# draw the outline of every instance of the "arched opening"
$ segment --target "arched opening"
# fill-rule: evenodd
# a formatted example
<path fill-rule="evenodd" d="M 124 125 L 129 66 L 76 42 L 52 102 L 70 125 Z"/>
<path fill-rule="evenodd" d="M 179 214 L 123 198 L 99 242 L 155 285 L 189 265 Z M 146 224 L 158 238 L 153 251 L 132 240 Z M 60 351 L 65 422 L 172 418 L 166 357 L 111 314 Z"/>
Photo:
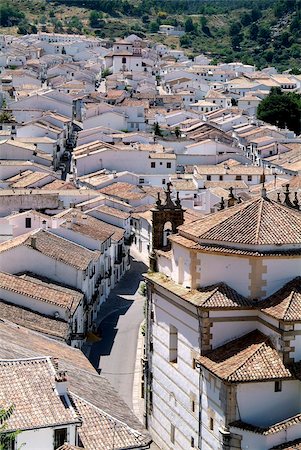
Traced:
<path fill-rule="evenodd" d="M 168 240 L 168 236 L 173 233 L 173 227 L 170 221 L 169 221 L 164 224 L 163 235 L 163 247 L 167 247 L 171 245 L 170 244 Z"/>

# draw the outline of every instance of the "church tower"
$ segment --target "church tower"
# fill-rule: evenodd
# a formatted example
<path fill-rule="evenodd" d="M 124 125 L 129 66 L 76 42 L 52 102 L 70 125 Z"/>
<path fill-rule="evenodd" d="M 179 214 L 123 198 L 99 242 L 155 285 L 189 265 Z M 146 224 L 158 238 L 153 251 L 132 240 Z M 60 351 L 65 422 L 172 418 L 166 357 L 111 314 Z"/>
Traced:
<path fill-rule="evenodd" d="M 174 202 L 171 198 L 171 189 L 172 183 L 169 182 L 165 191 L 165 202 L 162 203 L 159 192 L 155 208 L 152 209 L 152 252 L 150 258 L 150 271 L 156 271 L 156 250 L 170 250 L 171 246 L 170 242 L 167 239 L 168 234 L 174 234 L 177 232 L 177 228 L 184 223 L 184 209 L 182 209 L 181 203 L 179 197 L 179 193 L 177 193 L 177 197 Z M 167 230 L 166 227 L 169 223 L 169 227 Z"/>

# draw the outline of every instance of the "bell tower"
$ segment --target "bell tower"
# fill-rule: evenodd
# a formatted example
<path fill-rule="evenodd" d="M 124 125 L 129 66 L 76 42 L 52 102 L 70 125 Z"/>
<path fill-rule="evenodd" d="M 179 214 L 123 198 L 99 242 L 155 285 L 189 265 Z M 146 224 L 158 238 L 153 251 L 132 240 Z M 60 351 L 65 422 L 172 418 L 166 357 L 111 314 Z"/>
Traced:
<path fill-rule="evenodd" d="M 150 268 L 152 271 L 156 271 L 156 250 L 168 250 L 172 247 L 170 243 L 167 239 L 165 243 L 165 225 L 169 222 L 171 226 L 171 230 L 167 230 L 173 234 L 177 232 L 177 228 L 184 223 L 184 209 L 182 209 L 181 203 L 179 198 L 179 194 L 177 191 L 177 197 L 174 202 L 171 198 L 171 189 L 172 183 L 169 182 L 165 191 L 165 202 L 162 203 L 159 192 L 155 206 L 152 210 L 152 252 L 150 258 Z"/>

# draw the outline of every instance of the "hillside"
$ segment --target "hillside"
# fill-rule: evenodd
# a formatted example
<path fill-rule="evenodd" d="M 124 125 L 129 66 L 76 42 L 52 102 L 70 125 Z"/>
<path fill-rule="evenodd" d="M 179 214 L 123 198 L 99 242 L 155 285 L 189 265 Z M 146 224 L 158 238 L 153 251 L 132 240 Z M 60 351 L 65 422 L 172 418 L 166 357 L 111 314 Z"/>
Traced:
<path fill-rule="evenodd" d="M 166 38 L 156 33 L 160 25 L 167 24 L 184 27 L 186 34 L 180 38 L 169 38 L 169 44 L 175 48 L 183 48 L 191 56 L 201 53 L 208 53 L 213 59 L 226 62 L 236 60 L 262 68 L 269 65 L 275 66 L 280 70 L 292 69 L 296 74 L 301 71 L 301 0 L 279 0 L 275 2 L 271 0 L 207 0 L 203 1 L 191 0 L 175 0 L 167 2 L 163 0 L 58 0 L 54 1 L 36 0 L 10 0 L 10 2 L 0 6 L 0 22 L 2 33 L 17 33 L 36 32 L 37 30 L 61 32 L 94 34 L 104 38 L 120 37 L 128 33 L 134 32 L 144 36 L 151 34 L 154 40 L 166 42 Z"/>

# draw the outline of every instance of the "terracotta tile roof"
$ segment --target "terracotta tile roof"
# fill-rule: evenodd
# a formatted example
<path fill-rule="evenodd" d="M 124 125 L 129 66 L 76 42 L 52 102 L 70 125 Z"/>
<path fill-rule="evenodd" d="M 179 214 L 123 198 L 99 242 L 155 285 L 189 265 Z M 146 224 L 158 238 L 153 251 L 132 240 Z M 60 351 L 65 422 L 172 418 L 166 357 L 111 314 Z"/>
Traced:
<path fill-rule="evenodd" d="M 291 441 L 281 444 L 275 446 L 269 449 L 270 450 L 301 450 L 301 438 Z"/>
<path fill-rule="evenodd" d="M 229 190 L 230 188 L 231 187 L 235 189 L 249 189 L 248 185 L 243 181 L 236 180 L 234 181 L 207 181 L 203 184 L 206 189 L 211 188 L 215 188 L 217 187 Z M 261 187 L 262 189 L 262 185 L 260 185 Z"/>
<path fill-rule="evenodd" d="M 172 181 L 172 186 L 173 190 L 180 191 L 182 190 L 187 191 L 198 191 L 198 187 L 195 184 L 192 179 L 177 179 Z"/>
<path fill-rule="evenodd" d="M 210 241 L 220 241 L 243 244 L 260 245 L 301 244 L 301 212 L 287 207 L 283 205 L 265 198 L 260 197 L 210 215 L 203 218 L 188 227 L 183 225 L 178 228 L 180 234 L 185 233 L 186 237 L 190 236 L 194 239 Z"/>
<path fill-rule="evenodd" d="M 32 278 L 29 280 L 25 278 L 2 272 L 0 272 L 0 289 L 37 300 L 41 302 L 49 303 L 60 307 L 70 311 L 72 313 L 75 311 L 79 303 L 84 295 L 76 291 L 72 291 L 69 288 L 68 292 L 58 289 L 54 285 L 50 286 L 46 283 L 39 280 L 35 280 Z"/>
<path fill-rule="evenodd" d="M 59 395 L 55 392 L 55 371 L 50 359 L 46 357 L 39 358 L 26 360 L 0 360 L 0 399 L 1 407 L 6 408 L 13 404 L 15 407 L 14 412 L 7 422 L 8 430 L 12 430 L 21 429 L 21 430 L 66 424 L 81 423 L 73 408 L 66 408 L 61 400 Z"/>
<path fill-rule="evenodd" d="M 145 429 L 117 393 L 106 378 L 98 374 L 89 361 L 79 349 L 75 349 L 64 343 L 51 339 L 10 323 L 5 323 L 0 320 L 0 358 L 29 358 L 47 355 L 58 359 L 59 366 L 59 370 L 67 370 L 68 375 L 69 387 L 72 392 L 88 401 L 105 412 L 130 426 L 132 428 L 146 434 Z"/>
<path fill-rule="evenodd" d="M 75 209 L 74 209 L 64 212 L 58 215 L 60 217 L 68 220 L 61 225 L 63 228 L 70 228 L 74 231 L 87 236 L 93 239 L 103 242 L 111 237 L 114 241 L 118 241 L 122 239 L 124 235 L 124 229 L 107 223 Z M 74 223 L 71 223 L 73 219 Z"/>
<path fill-rule="evenodd" d="M 118 449 L 131 448 L 131 449 L 143 447 L 150 443 L 150 439 L 147 437 L 132 429 L 127 425 L 106 414 L 101 410 L 97 408 L 90 403 L 75 395 L 70 393 L 77 411 L 83 421 L 82 425 L 78 430 L 80 438 L 85 448 L 91 450 L 106 450 L 111 448 Z"/>
<path fill-rule="evenodd" d="M 83 450 L 82 446 L 81 448 L 67 443 L 66 443 L 64 444 L 57 449 L 58 450 Z"/>
<path fill-rule="evenodd" d="M 262 381 L 293 378 L 292 374 L 288 368 L 286 368 L 276 349 L 273 348 L 268 337 L 258 330 L 255 330 L 237 339 L 227 343 L 213 350 L 198 358 L 200 364 L 220 378 L 226 381 L 235 383 L 240 382 Z"/>
<path fill-rule="evenodd" d="M 122 219 L 128 219 L 130 216 L 130 214 L 124 211 L 106 205 L 102 205 L 97 207 L 94 209 L 105 214 L 114 216 L 114 217 Z"/>
<path fill-rule="evenodd" d="M 99 190 L 101 193 L 112 196 L 122 199 L 131 200 L 136 200 L 143 199 L 146 195 L 144 191 L 135 185 L 123 182 L 117 182 L 110 185 Z"/>
<path fill-rule="evenodd" d="M 198 289 L 190 289 L 176 283 L 161 273 L 153 272 L 144 275 L 146 279 L 164 288 L 170 292 L 180 297 L 184 300 L 200 308 L 205 309 L 249 309 L 253 307 L 254 303 L 241 295 L 236 291 L 224 283 L 217 284 Z"/>
<path fill-rule="evenodd" d="M 271 296 L 267 299 L 260 303 L 260 310 L 265 313 L 279 320 L 288 321 L 301 321 L 301 277 L 298 277 L 292 280 Z"/>
<path fill-rule="evenodd" d="M 57 236 L 47 231 L 41 230 L 36 231 L 25 234 L 4 242 L 0 244 L 0 254 L 18 246 L 23 245 L 34 249 L 51 258 L 81 270 L 85 270 L 91 262 L 98 259 L 101 254 L 97 251 L 91 251 L 66 239 Z"/>
<path fill-rule="evenodd" d="M 64 181 L 62 180 L 55 180 L 41 187 L 41 189 L 46 190 L 59 190 L 64 189 L 68 190 L 71 189 L 75 189 L 75 187 L 73 183 Z"/>
<path fill-rule="evenodd" d="M 301 423 L 301 414 L 297 415 L 289 418 L 268 427 L 260 427 L 241 421 L 236 421 L 229 424 L 231 428 L 232 427 L 239 428 L 244 430 L 253 432 L 258 434 L 267 435 L 273 434 L 282 431 L 286 430 L 290 427 Z"/>
<path fill-rule="evenodd" d="M 54 317 L 50 317 L 30 310 L 19 306 L 8 303 L 0 299 L 0 319 L 10 321 L 16 324 L 29 329 L 51 336 L 65 340 L 67 339 L 69 326 L 68 323 L 62 320 L 58 320 Z"/>

